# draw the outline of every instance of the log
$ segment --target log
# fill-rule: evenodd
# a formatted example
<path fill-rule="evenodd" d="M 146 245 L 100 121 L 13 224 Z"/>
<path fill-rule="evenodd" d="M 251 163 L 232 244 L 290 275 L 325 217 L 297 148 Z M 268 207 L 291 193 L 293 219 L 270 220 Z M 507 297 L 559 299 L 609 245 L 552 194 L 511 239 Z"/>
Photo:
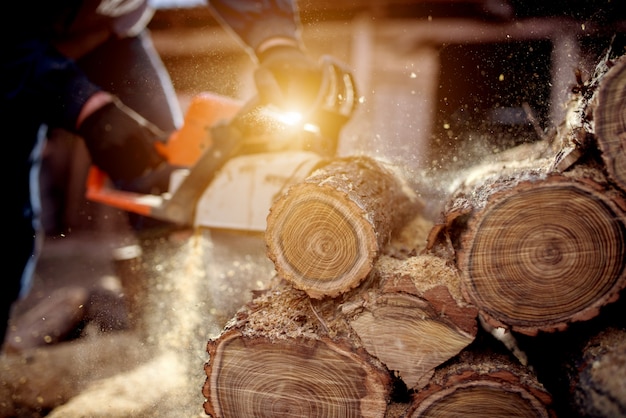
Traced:
<path fill-rule="evenodd" d="M 207 347 L 210 359 L 204 367 L 207 377 L 202 390 L 206 399 L 205 412 L 215 418 L 258 416 L 263 417 L 322 417 L 335 416 L 358 417 L 380 417 L 384 415 L 391 388 L 391 380 L 387 370 L 364 350 L 359 348 L 341 329 L 341 325 L 330 327 L 319 318 L 306 294 L 286 285 L 280 285 L 257 297 L 239 312 L 217 338 L 209 340 Z"/>
<path fill-rule="evenodd" d="M 406 417 L 411 418 L 426 417 L 433 418 L 440 417 L 444 418 L 456 416 L 471 417 L 556 417 L 550 407 L 553 399 L 529 368 L 522 366 L 513 359 L 503 354 L 487 350 L 478 350 L 473 346 L 472 349 L 465 350 L 452 361 L 438 368 L 427 387 L 413 395 Z"/>
<path fill-rule="evenodd" d="M 477 331 L 477 310 L 463 301 L 460 291 L 460 279 L 455 268 L 446 264 L 445 260 L 431 255 L 420 255 L 401 260 L 381 255 L 374 268 L 371 279 L 377 284 L 345 301 L 339 307 L 362 342 L 366 350 L 380 360 L 410 389 L 418 389 L 424 386 L 433 374 L 435 368 L 456 355 L 473 341 Z"/>
<path fill-rule="evenodd" d="M 582 417 L 616 417 L 626 415 L 626 385 L 624 379 L 626 375 L 626 329 L 610 327 L 598 332 L 589 339 L 575 356 L 569 356 L 569 362 L 566 366 L 566 375 L 569 382 L 571 406 L 573 410 Z"/>
<path fill-rule="evenodd" d="M 552 395 L 554 408 L 559 417 L 585 418 L 590 417 L 615 417 L 624 415 L 623 405 L 626 405 L 626 387 L 624 383 L 625 363 L 620 358 L 619 351 L 624 349 L 626 341 L 626 319 L 623 314 L 626 307 L 626 300 L 621 298 L 616 302 L 604 307 L 598 316 L 590 320 L 571 324 L 566 330 L 556 333 L 541 333 L 536 336 L 517 335 L 517 341 L 521 350 L 527 354 L 529 363 L 542 383 Z M 620 408 L 622 404 L 622 413 L 614 414 L 609 411 Z"/>
<path fill-rule="evenodd" d="M 476 177 L 473 183 L 466 183 L 452 199 L 445 214 L 446 226 L 437 228 L 437 235 L 445 234 L 454 248 L 457 264 L 462 273 L 462 289 L 468 301 L 479 308 L 481 317 L 491 326 L 507 328 L 529 335 L 565 329 L 570 322 L 587 320 L 597 315 L 601 307 L 616 300 L 626 283 L 625 210 L 624 195 L 607 180 L 599 169 L 588 165 L 580 165 L 560 174 L 541 165 L 534 168 L 509 167 L 503 164 L 498 172 Z M 431 244 L 442 241 L 431 237 Z"/>
<path fill-rule="evenodd" d="M 396 231 L 418 212 L 422 206 L 414 192 L 407 187 L 401 175 L 391 166 L 368 157 L 348 157 L 335 160 L 315 171 L 302 182 L 292 186 L 272 205 L 267 220 L 266 239 L 268 254 L 280 276 L 291 283 L 295 287 L 304 291 L 312 298 L 335 297 L 356 287 L 362 282 L 371 270 L 375 260 Z"/>
<path fill-rule="evenodd" d="M 626 191 L 626 120 L 623 115 L 623 110 L 626 106 L 626 55 L 614 61 L 607 57 L 599 63 L 596 72 L 596 77 L 592 85 L 597 87 L 589 104 L 585 109 L 584 118 L 590 122 L 589 131 L 593 133 L 608 175 L 622 191 Z"/>

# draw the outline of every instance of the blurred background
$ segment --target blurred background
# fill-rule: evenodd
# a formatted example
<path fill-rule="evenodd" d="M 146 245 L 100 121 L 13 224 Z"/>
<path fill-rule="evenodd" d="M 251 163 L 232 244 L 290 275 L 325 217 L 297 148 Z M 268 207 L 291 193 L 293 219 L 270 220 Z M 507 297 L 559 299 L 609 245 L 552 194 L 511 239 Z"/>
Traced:
<path fill-rule="evenodd" d="M 343 130 L 339 148 L 339 154 L 368 154 L 397 163 L 431 186 L 430 194 L 437 194 L 436 187 L 428 179 L 523 142 L 535 141 L 562 123 L 571 90 L 578 82 L 588 80 L 597 62 L 610 46 L 623 53 L 626 16 L 618 1 L 466 0 L 300 0 L 299 6 L 305 44 L 312 55 L 330 54 L 346 62 L 354 73 L 362 103 L 353 119 Z M 152 0 L 157 11 L 150 25 L 156 47 L 170 73 L 184 111 L 191 98 L 197 93 L 207 91 L 242 99 L 254 94 L 252 78 L 253 63 L 233 37 L 219 26 L 202 0 Z M 49 236 L 85 229 L 109 231 L 124 225 L 123 214 L 83 200 L 88 158 L 81 142 L 64 136 L 50 141 L 44 166 L 44 225 Z"/>

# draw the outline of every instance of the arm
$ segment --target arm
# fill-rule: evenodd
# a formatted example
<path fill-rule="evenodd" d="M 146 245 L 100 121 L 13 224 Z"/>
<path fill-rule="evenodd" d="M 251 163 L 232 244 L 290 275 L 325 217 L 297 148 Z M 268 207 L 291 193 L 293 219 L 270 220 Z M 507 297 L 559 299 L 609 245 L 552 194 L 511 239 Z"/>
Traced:
<path fill-rule="evenodd" d="M 305 49 L 301 36 L 301 26 L 295 0 L 212 0 L 209 5 L 216 17 L 225 28 L 232 31 L 259 65 L 255 71 L 254 78 L 260 103 L 269 103 L 285 109 L 296 110 L 308 114 L 321 112 L 320 106 L 329 105 L 329 114 L 338 113 L 339 128 L 354 109 L 356 93 L 352 77 L 344 66 L 335 61 L 334 63 L 314 62 Z M 338 130 L 333 128 L 333 133 Z"/>
<path fill-rule="evenodd" d="M 208 3 L 213 13 L 225 29 L 230 30 L 242 44 L 252 58 L 259 64 L 254 75 L 258 95 L 262 103 L 272 103 L 282 107 L 293 107 L 294 98 L 306 102 L 313 102 L 319 86 L 321 75 L 319 66 L 307 54 L 301 39 L 300 24 L 295 1 L 289 0 L 262 0 L 258 1 L 234 0 L 212 0 Z"/>
<path fill-rule="evenodd" d="M 216 17 L 225 27 L 232 30 L 236 36 L 244 45 L 252 56 L 258 56 L 273 46 L 288 45 L 303 49 L 300 31 L 300 23 L 295 2 L 290 0 L 265 0 L 253 2 L 242 0 L 213 0 L 209 2 L 209 6 Z"/>
<path fill-rule="evenodd" d="M 5 41 L 6 52 L 1 61 L 3 76 L 0 80 L 3 106 L 10 106 L 27 116 L 31 123 L 59 127 L 78 134 L 83 138 L 94 164 L 101 168 L 115 181 L 122 180 L 127 181 L 143 175 L 151 169 L 161 165 L 163 161 L 154 148 L 153 142 L 164 137 L 164 133 L 120 102 L 117 98 L 104 91 L 90 81 L 72 60 L 65 57 L 44 42 L 31 39 L 12 44 Z"/>
<path fill-rule="evenodd" d="M 10 44 L 5 43 L 1 65 L 3 75 L 0 79 L 3 102 L 7 105 L 23 108 L 32 118 L 50 126 L 65 128 L 75 132 L 76 124 L 79 113 L 89 98 L 101 89 L 89 81 L 72 60 L 66 58 L 44 41 L 25 38 L 18 42 Z"/>
<path fill-rule="evenodd" d="M 33 121 L 44 123 L 51 127 L 61 127 L 75 132 L 79 114 L 89 98 L 102 90 L 98 85 L 93 84 L 75 63 L 77 57 L 91 50 L 112 35 L 127 36 L 145 25 L 145 19 L 151 17 L 152 11 L 145 0 L 134 0 L 130 2 L 78 1 L 72 0 L 34 0 L 25 2 L 8 2 L 5 6 L 6 15 L 17 21 L 19 25 L 5 25 L 0 28 L 0 42 L 3 50 L 0 61 L 3 76 L 0 80 L 0 92 L 4 105 L 16 107 L 27 112 Z"/>

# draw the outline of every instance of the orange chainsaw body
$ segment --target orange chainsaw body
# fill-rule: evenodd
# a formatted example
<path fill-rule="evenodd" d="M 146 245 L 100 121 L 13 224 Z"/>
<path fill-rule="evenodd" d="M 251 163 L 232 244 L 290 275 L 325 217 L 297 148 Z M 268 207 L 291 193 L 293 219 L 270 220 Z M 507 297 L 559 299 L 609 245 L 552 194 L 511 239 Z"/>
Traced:
<path fill-rule="evenodd" d="M 156 149 L 163 155 L 170 164 L 183 167 L 192 167 L 204 151 L 212 146 L 211 127 L 220 122 L 232 118 L 243 106 L 242 102 L 229 97 L 206 92 L 193 97 L 186 112 L 183 126 L 178 130 L 172 133 L 167 142 L 155 144 Z M 159 196 L 140 194 L 118 190 L 110 187 L 107 175 L 95 166 L 91 166 L 88 175 L 86 187 L 86 197 L 90 200 L 146 216 L 151 216 L 154 207 L 161 203 Z"/>

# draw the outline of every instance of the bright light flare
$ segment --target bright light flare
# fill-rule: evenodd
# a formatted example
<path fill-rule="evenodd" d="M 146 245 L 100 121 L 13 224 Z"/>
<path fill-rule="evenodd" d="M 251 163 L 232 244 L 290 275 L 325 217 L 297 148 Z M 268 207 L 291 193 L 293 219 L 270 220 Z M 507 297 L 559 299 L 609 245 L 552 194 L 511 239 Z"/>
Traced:
<path fill-rule="evenodd" d="M 303 116 L 300 112 L 294 111 L 290 111 L 288 112 L 283 112 L 282 115 L 279 115 L 279 120 L 285 124 L 288 125 L 293 126 L 298 124 L 303 120 Z"/>
<path fill-rule="evenodd" d="M 302 130 L 314 133 L 319 133 L 320 128 L 316 125 L 306 121 L 303 113 L 296 110 L 287 111 L 271 107 L 263 110 L 265 116 L 270 118 L 288 127 L 302 129 Z"/>
<path fill-rule="evenodd" d="M 269 117 L 285 125 L 291 126 L 295 126 L 302 122 L 303 116 L 301 112 L 295 111 L 284 111 L 276 109 L 272 109 L 268 108 L 263 112 Z"/>
<path fill-rule="evenodd" d="M 320 129 L 319 126 L 309 123 L 305 123 L 303 127 L 304 131 L 305 131 L 317 134 L 320 133 Z"/>

